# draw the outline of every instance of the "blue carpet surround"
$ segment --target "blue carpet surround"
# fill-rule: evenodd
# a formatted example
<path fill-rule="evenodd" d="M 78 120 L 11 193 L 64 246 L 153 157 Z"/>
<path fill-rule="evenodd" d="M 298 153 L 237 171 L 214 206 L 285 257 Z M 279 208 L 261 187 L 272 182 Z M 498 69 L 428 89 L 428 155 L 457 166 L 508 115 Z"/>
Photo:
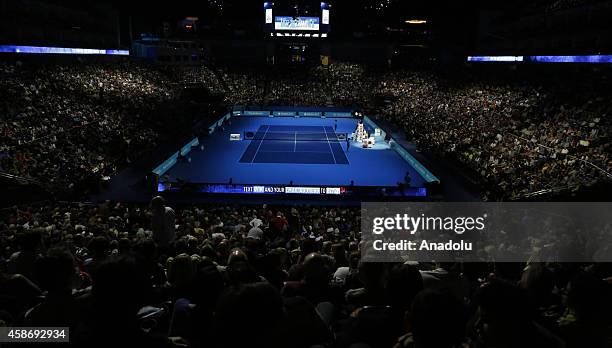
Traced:
<path fill-rule="evenodd" d="M 363 149 L 360 143 L 352 142 L 347 143 L 343 135 L 353 133 L 357 127 L 358 119 L 346 117 L 289 117 L 269 116 L 267 112 L 265 116 L 235 116 L 225 120 L 225 124 L 206 137 L 200 139 L 200 143 L 189 152 L 190 161 L 180 161 L 172 165 L 163 175 L 162 181 L 205 184 L 283 185 L 328 186 L 395 187 L 406 179 L 406 174 L 410 174 L 412 187 L 424 187 L 426 181 L 416 168 L 405 160 L 380 137 L 373 148 Z M 230 134 L 241 134 L 240 140 L 230 140 Z M 244 139 L 244 134 L 249 134 L 248 139 Z"/>
<path fill-rule="evenodd" d="M 285 126 L 263 125 L 260 126 L 240 160 L 241 163 L 284 163 L 307 164 L 341 164 L 348 165 L 349 162 L 341 146 L 337 136 L 333 128 L 329 126 Z"/>

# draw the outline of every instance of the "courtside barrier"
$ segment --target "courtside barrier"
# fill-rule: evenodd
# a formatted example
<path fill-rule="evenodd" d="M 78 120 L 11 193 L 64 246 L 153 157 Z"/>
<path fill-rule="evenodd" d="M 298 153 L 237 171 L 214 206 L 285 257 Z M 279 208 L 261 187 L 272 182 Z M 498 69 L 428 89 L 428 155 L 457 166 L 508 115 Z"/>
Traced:
<path fill-rule="evenodd" d="M 428 170 L 416 159 L 403 147 L 399 144 L 392 138 L 390 138 L 389 143 L 390 147 L 395 151 L 419 173 L 424 179 L 428 183 L 440 183 L 440 180 Z M 372 120 L 368 117 L 364 115 L 364 123 L 369 126 L 375 129 L 382 129 Z"/>
<path fill-rule="evenodd" d="M 178 150 L 167 159 L 159 165 L 153 170 L 153 173 L 159 176 L 161 176 L 167 172 L 172 166 L 176 164 L 179 154 Z M 199 141 L 197 137 L 196 137 L 180 149 L 180 155 L 185 156 L 191 151 L 192 147 L 195 147 L 199 145 Z"/>
<path fill-rule="evenodd" d="M 209 127 L 209 134 L 211 134 L 227 120 L 232 117 L 232 113 L 228 113 L 225 115 Z"/>

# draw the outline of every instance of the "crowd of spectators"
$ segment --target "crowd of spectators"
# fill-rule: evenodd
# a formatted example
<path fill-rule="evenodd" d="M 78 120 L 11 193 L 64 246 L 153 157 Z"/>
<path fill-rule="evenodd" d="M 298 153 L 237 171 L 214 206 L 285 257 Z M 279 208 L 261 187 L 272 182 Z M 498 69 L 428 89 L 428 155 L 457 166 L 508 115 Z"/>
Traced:
<path fill-rule="evenodd" d="M 373 92 L 373 82 L 379 78 L 375 75 L 367 75 L 364 67 L 353 63 L 338 62 L 332 65 L 316 67 L 308 70 L 300 69 L 294 69 L 289 72 L 281 70 L 276 71 L 269 75 L 269 89 L 264 103 L 272 105 L 308 106 L 343 106 L 366 105 Z"/>
<path fill-rule="evenodd" d="M 173 100 L 173 93 L 163 73 L 139 64 L 115 63 L 27 65 L 20 62 L 0 64 L 0 114 L 0 169 L 9 173 L 35 179 L 57 189 L 70 189 L 82 182 L 103 180 L 114 174 L 118 168 L 131 162 L 146 149 L 152 149 L 163 137 L 159 130 L 167 130 L 181 124 L 180 118 L 172 117 L 172 124 L 166 123 L 170 118 L 157 112 L 160 106 Z"/>
<path fill-rule="evenodd" d="M 611 270 L 608 264 L 506 263 L 361 263 L 360 220 L 358 208 L 321 206 L 214 205 L 171 207 L 159 196 L 149 206 L 107 202 L 99 204 L 46 203 L 0 210 L 0 324 L 18 326 L 69 326 L 72 346 L 130 346 L 237 347 L 579 347 L 610 347 Z"/>
<path fill-rule="evenodd" d="M 458 160 L 484 180 L 489 191 L 486 197 L 516 199 L 534 192 L 545 190 L 560 190 L 575 191 L 595 184 L 603 180 L 611 180 L 612 162 L 609 157 L 610 149 L 610 107 L 606 97 L 588 94 L 594 87 L 543 86 L 525 83 L 483 82 L 477 81 L 453 83 L 436 78 L 427 73 L 396 72 L 385 75 L 378 89 L 393 96 L 395 101 L 382 109 L 381 116 L 399 125 L 418 146 Z"/>

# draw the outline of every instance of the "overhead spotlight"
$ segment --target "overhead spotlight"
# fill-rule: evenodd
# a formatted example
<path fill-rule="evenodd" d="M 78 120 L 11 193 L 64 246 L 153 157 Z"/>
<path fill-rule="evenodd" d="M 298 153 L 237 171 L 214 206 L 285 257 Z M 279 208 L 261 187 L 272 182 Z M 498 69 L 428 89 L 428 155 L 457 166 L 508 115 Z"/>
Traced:
<path fill-rule="evenodd" d="M 410 24 L 426 24 L 427 22 L 426 20 L 416 19 L 409 19 L 411 20 L 406 20 L 405 23 Z"/>

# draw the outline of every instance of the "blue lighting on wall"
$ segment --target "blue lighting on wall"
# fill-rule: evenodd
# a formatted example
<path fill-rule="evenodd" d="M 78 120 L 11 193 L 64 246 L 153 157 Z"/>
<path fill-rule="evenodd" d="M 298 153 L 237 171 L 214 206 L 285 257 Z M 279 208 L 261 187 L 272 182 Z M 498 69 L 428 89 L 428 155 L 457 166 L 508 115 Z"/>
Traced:
<path fill-rule="evenodd" d="M 599 64 L 612 63 L 612 55 L 575 55 L 571 56 L 467 56 L 467 62 L 521 62 L 544 63 L 572 63 L 595 64 Z"/>
<path fill-rule="evenodd" d="M 100 49 L 78 48 L 52 47 L 36 46 L 4 45 L 0 45 L 0 53 L 34 54 L 63 54 L 86 55 L 129 55 L 129 50 L 112 50 Z"/>
<path fill-rule="evenodd" d="M 524 58 L 523 56 L 468 56 L 466 61 L 479 62 L 522 62 Z"/>
<path fill-rule="evenodd" d="M 541 63 L 584 63 L 593 64 L 612 63 L 612 55 L 579 55 L 575 56 L 529 56 L 530 61 Z"/>

